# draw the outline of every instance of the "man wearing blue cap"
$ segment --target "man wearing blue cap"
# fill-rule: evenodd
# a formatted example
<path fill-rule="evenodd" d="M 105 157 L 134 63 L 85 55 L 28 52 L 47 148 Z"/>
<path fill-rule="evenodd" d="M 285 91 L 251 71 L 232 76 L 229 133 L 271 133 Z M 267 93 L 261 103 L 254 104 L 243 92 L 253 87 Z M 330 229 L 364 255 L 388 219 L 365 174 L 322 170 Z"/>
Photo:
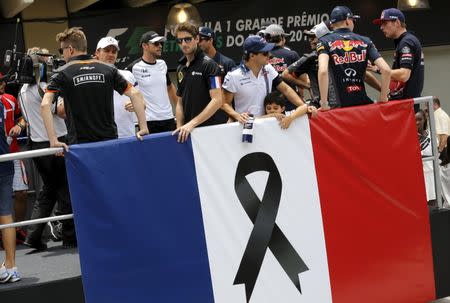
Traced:
<path fill-rule="evenodd" d="M 345 6 L 336 6 L 331 13 L 330 19 L 333 32 L 319 39 L 317 46 L 317 51 L 319 55 L 319 68 L 318 75 L 320 95 L 320 101 L 322 110 L 326 110 L 330 108 L 328 103 L 329 69 L 334 77 L 337 93 L 337 105 L 342 107 L 369 104 L 374 103 L 367 95 L 365 88 L 364 82 L 368 60 L 374 63 L 381 71 L 381 89 L 378 101 L 387 101 L 387 96 L 390 77 L 390 68 L 380 54 L 370 39 L 366 37 L 353 33 L 355 21 L 361 17 L 353 14 L 349 8 Z"/>
<path fill-rule="evenodd" d="M 269 43 L 262 37 L 255 35 L 250 35 L 244 42 L 243 46 L 244 50 L 243 60 L 239 67 L 226 75 L 223 86 L 224 92 L 224 101 L 222 109 L 228 114 L 231 119 L 244 123 L 248 120 L 249 114 L 253 114 L 256 117 L 265 115 L 264 103 L 264 99 L 267 94 L 271 92 L 272 85 L 286 97 L 291 102 L 297 106 L 305 105 L 303 100 L 296 94 L 294 90 L 285 83 L 271 64 L 269 64 L 269 55 L 271 50 L 275 47 L 275 43 Z M 230 105 L 234 97 L 235 109 Z"/>
<path fill-rule="evenodd" d="M 424 80 L 424 59 L 421 44 L 417 37 L 406 30 L 405 16 L 401 11 L 395 8 L 384 9 L 379 19 L 374 19 L 373 23 L 379 26 L 386 38 L 393 39 L 396 47 L 392 68 L 391 77 L 389 97 L 390 100 L 395 100 L 412 98 L 421 96 Z M 419 109 L 419 104 L 414 108 Z"/>
<path fill-rule="evenodd" d="M 217 50 L 214 45 L 215 39 L 216 39 L 214 31 L 208 27 L 199 27 L 199 35 L 200 39 L 198 45 L 208 57 L 214 60 L 219 66 L 224 77 L 229 71 L 234 69 L 236 66 L 235 62 L 218 51 Z"/>

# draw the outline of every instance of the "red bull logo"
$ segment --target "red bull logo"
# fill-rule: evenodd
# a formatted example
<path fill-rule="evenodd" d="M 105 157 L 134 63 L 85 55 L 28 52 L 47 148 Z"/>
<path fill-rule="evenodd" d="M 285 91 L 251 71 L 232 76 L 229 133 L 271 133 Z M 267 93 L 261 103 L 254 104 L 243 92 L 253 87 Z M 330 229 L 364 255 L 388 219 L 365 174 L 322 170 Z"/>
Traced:
<path fill-rule="evenodd" d="M 364 50 L 359 54 L 355 52 L 346 52 L 344 56 L 340 56 L 334 53 L 331 57 L 333 58 L 334 62 L 335 65 L 348 64 L 350 63 L 363 62 L 366 60 L 366 51 Z"/>
<path fill-rule="evenodd" d="M 366 49 L 368 45 L 363 41 L 359 40 L 336 40 L 332 42 L 329 42 L 330 51 L 332 51 L 336 49 L 342 49 L 345 51 L 350 51 L 354 48 L 358 48 L 361 47 Z"/>

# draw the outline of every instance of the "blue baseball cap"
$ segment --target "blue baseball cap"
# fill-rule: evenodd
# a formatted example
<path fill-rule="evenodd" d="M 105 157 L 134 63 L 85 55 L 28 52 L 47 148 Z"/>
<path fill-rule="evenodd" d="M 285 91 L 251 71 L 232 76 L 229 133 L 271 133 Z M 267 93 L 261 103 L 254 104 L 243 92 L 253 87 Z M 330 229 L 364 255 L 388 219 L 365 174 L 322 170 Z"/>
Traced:
<path fill-rule="evenodd" d="M 200 27 L 199 30 L 199 35 L 203 37 L 214 39 L 215 38 L 215 34 L 213 30 L 209 27 Z"/>
<path fill-rule="evenodd" d="M 393 21 L 398 20 L 403 23 L 405 23 L 405 17 L 404 15 L 399 9 L 395 8 L 389 8 L 382 11 L 380 18 L 373 20 L 373 24 L 380 25 L 384 21 Z"/>
<path fill-rule="evenodd" d="M 334 23 L 345 20 L 348 18 L 355 19 L 360 19 L 360 16 L 358 15 L 354 15 L 348 7 L 344 6 L 336 6 L 332 11 L 330 17 L 331 24 L 332 23 Z"/>
<path fill-rule="evenodd" d="M 244 51 L 245 54 L 250 53 L 268 52 L 272 50 L 275 46 L 275 44 L 273 43 L 269 43 L 263 38 L 257 35 L 249 35 L 245 40 L 243 45 Z"/>

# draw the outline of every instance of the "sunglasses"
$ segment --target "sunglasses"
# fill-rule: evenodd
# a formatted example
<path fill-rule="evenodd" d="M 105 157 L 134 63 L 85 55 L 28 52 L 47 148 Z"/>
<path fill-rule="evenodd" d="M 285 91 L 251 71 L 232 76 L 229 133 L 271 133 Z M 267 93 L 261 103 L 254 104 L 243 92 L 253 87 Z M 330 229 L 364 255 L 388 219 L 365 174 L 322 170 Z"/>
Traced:
<path fill-rule="evenodd" d="M 154 44 L 152 45 L 159 46 L 163 46 L 164 43 L 162 42 L 155 42 L 151 44 Z"/>
<path fill-rule="evenodd" d="M 66 49 L 71 47 L 71 45 L 69 45 L 58 49 L 60 55 L 62 55 L 65 48 Z"/>
<path fill-rule="evenodd" d="M 177 44 L 182 44 L 183 40 L 186 43 L 190 43 L 193 39 L 193 37 L 185 37 L 181 38 L 176 38 L 175 40 Z"/>

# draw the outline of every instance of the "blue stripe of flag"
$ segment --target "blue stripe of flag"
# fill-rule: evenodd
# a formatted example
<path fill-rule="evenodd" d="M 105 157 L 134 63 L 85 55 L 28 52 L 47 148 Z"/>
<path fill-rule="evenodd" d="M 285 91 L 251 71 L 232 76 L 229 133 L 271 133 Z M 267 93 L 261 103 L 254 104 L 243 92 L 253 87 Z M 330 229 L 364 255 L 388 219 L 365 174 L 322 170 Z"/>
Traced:
<path fill-rule="evenodd" d="M 171 134 L 156 134 L 145 137 L 142 142 L 129 138 L 71 146 L 69 152 L 65 156 L 79 247 L 83 286 L 87 303 L 107 303 L 142 302 L 165 303 L 193 302 L 214 303 L 205 237 L 191 142 L 179 145 Z"/>

